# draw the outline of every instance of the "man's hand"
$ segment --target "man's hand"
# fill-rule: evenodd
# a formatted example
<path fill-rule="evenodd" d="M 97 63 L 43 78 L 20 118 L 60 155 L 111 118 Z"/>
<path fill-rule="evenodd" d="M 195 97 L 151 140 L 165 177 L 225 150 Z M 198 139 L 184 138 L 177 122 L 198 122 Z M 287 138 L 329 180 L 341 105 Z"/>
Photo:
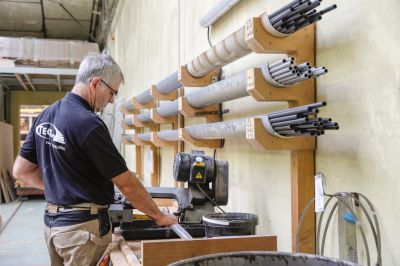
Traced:
<path fill-rule="evenodd" d="M 178 223 L 178 221 L 176 217 L 172 215 L 162 213 L 157 206 L 141 182 L 136 176 L 136 175 L 129 171 L 127 171 L 111 179 L 121 192 L 130 202 L 135 208 L 141 211 L 150 217 L 160 226 L 169 226 Z"/>
<path fill-rule="evenodd" d="M 13 168 L 13 174 L 14 178 L 24 183 L 24 185 L 29 186 L 43 190 L 44 190 L 44 186 L 43 181 L 40 170 L 38 165 L 31 162 L 19 155 L 18 155 L 14 163 Z"/>
<path fill-rule="evenodd" d="M 159 219 L 156 219 L 155 222 L 160 226 L 170 226 L 178 223 L 178 218 L 177 220 L 176 216 L 169 214 L 162 214 Z"/>

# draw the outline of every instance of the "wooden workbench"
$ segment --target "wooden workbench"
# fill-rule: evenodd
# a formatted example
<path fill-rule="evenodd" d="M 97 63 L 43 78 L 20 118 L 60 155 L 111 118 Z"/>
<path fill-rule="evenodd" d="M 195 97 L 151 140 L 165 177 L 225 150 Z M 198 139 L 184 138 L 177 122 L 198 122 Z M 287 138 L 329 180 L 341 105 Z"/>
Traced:
<path fill-rule="evenodd" d="M 113 265 L 126 265 L 161 266 L 185 259 L 203 255 L 226 252 L 245 251 L 277 251 L 277 236 L 255 235 L 257 236 L 240 236 L 228 237 L 208 238 L 188 240 L 180 239 L 157 240 L 125 241 L 138 259 L 129 265 L 126 258 L 121 250 L 119 245 L 115 246 L 110 255 Z"/>

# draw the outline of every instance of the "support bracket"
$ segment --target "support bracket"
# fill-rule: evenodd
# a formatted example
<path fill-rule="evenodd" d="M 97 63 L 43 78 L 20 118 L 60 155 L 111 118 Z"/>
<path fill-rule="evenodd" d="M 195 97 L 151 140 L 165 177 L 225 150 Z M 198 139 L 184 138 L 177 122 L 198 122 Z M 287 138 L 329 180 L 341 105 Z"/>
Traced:
<path fill-rule="evenodd" d="M 217 148 L 221 148 L 222 146 L 222 141 L 219 139 L 196 139 L 191 136 L 186 128 L 180 128 L 179 131 L 179 139 L 193 145 L 193 146 L 198 147 Z"/>
<path fill-rule="evenodd" d="M 214 81 L 218 79 L 219 74 L 220 70 L 219 69 L 212 71 L 211 71 L 206 75 L 203 77 L 197 78 L 192 76 L 188 71 L 186 65 L 179 67 L 178 75 L 178 79 L 180 83 L 184 86 L 189 87 L 203 87 L 213 83 Z"/>
<path fill-rule="evenodd" d="M 246 138 L 248 142 L 252 144 L 256 148 L 262 150 L 315 150 L 315 137 L 304 137 L 282 138 L 272 135 L 266 131 L 260 118 L 248 118 L 246 121 Z"/>

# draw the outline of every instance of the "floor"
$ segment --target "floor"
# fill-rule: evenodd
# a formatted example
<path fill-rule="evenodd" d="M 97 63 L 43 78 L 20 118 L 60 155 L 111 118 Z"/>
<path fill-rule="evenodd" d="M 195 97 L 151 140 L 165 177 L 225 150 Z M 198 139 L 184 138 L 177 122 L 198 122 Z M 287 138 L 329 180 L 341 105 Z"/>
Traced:
<path fill-rule="evenodd" d="M 0 265 L 14 266 L 15 265 L 21 266 L 30 265 L 50 265 L 50 259 L 48 255 L 43 232 L 43 212 L 46 202 L 42 199 L 31 199 L 24 201 L 17 200 L 11 203 L 4 204 L 0 204 L 1 225 L 0 242 Z M 10 221 L 3 231 L 2 231 L 7 221 Z"/>

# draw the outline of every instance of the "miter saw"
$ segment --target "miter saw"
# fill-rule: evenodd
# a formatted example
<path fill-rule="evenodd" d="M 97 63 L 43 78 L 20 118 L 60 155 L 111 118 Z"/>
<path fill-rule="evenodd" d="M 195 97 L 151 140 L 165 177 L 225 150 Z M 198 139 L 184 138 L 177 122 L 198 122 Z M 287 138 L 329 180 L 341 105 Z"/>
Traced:
<path fill-rule="evenodd" d="M 190 153 L 178 153 L 175 158 L 173 168 L 173 176 L 176 181 L 187 183 L 187 188 L 153 187 L 146 188 L 149 193 L 153 198 L 170 199 L 176 200 L 177 204 L 177 209 L 174 213 L 178 218 L 179 224 L 194 237 L 201 237 L 205 236 L 205 231 L 202 222 L 203 215 L 215 212 L 214 205 L 226 205 L 228 200 L 228 161 L 216 160 L 211 157 L 205 156 L 203 151 L 193 151 Z M 170 228 L 157 226 L 155 222 L 145 216 L 134 214 L 135 208 L 120 193 L 116 193 L 116 199 L 115 204 L 110 204 L 109 213 L 113 228 L 118 227 L 118 229 L 126 240 L 142 239 L 153 239 L 174 238 L 178 237 Z"/>

